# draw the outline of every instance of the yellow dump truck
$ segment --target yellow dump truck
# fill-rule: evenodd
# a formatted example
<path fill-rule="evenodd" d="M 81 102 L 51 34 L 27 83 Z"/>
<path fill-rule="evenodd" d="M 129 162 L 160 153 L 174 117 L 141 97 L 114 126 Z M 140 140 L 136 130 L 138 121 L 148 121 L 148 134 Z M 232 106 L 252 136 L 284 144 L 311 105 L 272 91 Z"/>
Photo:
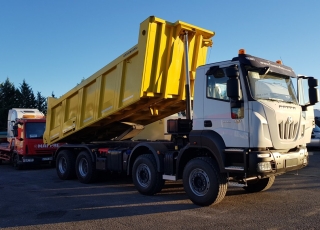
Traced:
<path fill-rule="evenodd" d="M 230 60 L 210 64 L 206 64 L 207 48 L 213 45 L 212 38 L 215 33 L 181 21 L 173 23 L 151 16 L 140 24 L 138 44 L 134 46 L 61 97 L 48 99 L 47 120 L 43 143 L 50 144 L 58 142 L 68 143 L 59 148 L 54 155 L 58 177 L 64 180 L 77 177 L 80 182 L 87 183 L 93 182 L 99 170 L 110 172 L 124 172 L 132 176 L 134 185 L 139 192 L 146 195 L 152 195 L 161 191 L 166 180 L 183 180 L 184 189 L 191 200 L 198 205 L 207 205 L 219 203 L 226 194 L 228 183 L 239 186 L 250 192 L 263 191 L 271 187 L 277 175 L 305 167 L 308 162 L 308 153 L 305 146 L 310 139 L 313 126 L 311 113 L 312 105 L 318 102 L 317 80 L 311 77 L 297 76 L 290 67 L 246 54 L 244 50 L 240 50 L 238 55 Z M 140 134 L 145 125 L 154 124 L 161 119 L 167 122 L 166 132 L 171 135 L 171 139 L 153 140 Z M 303 92 L 304 80 L 309 82 L 307 90 L 309 98 L 303 100 L 309 102 L 303 104 L 301 96 L 297 96 L 291 80 L 298 79 L 299 92 Z M 258 92 L 258 85 L 269 84 L 265 91 L 263 98 Z M 168 117 L 181 111 L 186 114 L 185 119 Z M 276 94 L 272 88 L 281 86 L 281 93 Z M 156 125 L 148 127 L 160 127 Z"/>
<path fill-rule="evenodd" d="M 58 99 L 48 98 L 48 124 L 44 138 L 46 143 L 61 142 L 83 142 L 105 140 L 115 138 L 119 140 L 128 138 L 129 133 L 124 137 L 120 136 L 132 125 L 122 122 L 128 122 L 140 125 L 146 125 L 185 109 L 185 79 L 184 56 L 184 31 L 189 31 L 189 51 L 191 88 L 193 88 L 196 67 L 205 64 L 206 60 L 207 48 L 213 44 L 211 38 L 214 33 L 183 22 L 170 23 L 155 17 L 151 17 L 141 23 L 138 43 L 113 61 Z"/>

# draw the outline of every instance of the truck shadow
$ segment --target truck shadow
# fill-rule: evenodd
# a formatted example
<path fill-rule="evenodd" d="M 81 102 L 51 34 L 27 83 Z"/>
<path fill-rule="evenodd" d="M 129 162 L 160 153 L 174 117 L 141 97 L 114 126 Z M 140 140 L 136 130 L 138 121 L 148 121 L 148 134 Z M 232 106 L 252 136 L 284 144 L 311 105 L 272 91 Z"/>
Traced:
<path fill-rule="evenodd" d="M 96 183 L 92 184 L 81 184 L 76 180 L 62 181 L 55 174 L 55 170 L 51 170 L 48 178 L 50 181 L 43 182 L 41 186 L 39 185 L 40 181 L 25 183 L 24 193 L 21 198 L 23 200 L 30 200 L 30 202 L 26 201 L 22 201 L 13 207 L 7 202 L 0 204 L 0 209 L 9 211 L 0 213 L 0 227 L 17 227 L 48 224 L 57 224 L 69 222 L 125 217 L 163 213 L 185 210 L 195 209 L 199 208 L 190 201 L 184 191 L 181 183 L 168 183 L 159 194 L 152 196 L 144 196 L 137 192 L 133 185 L 130 177 L 116 174 L 102 175 Z M 24 216 L 23 220 L 15 214 L 13 214 L 19 212 L 19 216 Z M 31 169 L 32 171 L 37 169 Z"/>
<path fill-rule="evenodd" d="M 30 175 L 34 175 L 44 174 L 43 178 L 38 176 L 36 180 L 29 179 L 23 183 L 16 183 L 8 180 L 9 183 L 0 182 L 1 195 L 0 206 L 1 210 L 6 210 L 6 212 L 0 212 L 0 227 L 31 227 L 35 225 L 38 227 L 44 224 L 52 224 L 52 226 L 63 224 L 73 223 L 82 221 L 139 216 L 158 214 L 172 215 L 172 212 L 190 210 L 195 210 L 203 208 L 193 204 L 189 199 L 184 191 L 183 186 L 181 181 L 171 182 L 166 182 L 165 186 L 161 192 L 153 196 L 144 196 L 137 192 L 133 185 L 131 177 L 121 174 L 114 173 L 110 174 L 101 173 L 97 182 L 93 184 L 81 184 L 76 179 L 65 181 L 59 179 L 56 174 L 56 170 L 48 165 L 38 167 L 34 167 L 24 170 L 23 177 L 34 178 Z M 251 196 L 244 189 L 237 187 L 229 187 L 225 199 L 217 205 L 208 207 L 210 209 L 221 210 L 233 206 L 237 196 L 241 196 L 245 201 L 250 200 L 254 197 L 267 197 L 270 199 L 271 194 L 283 191 L 284 187 L 291 191 L 296 189 L 303 190 L 318 189 L 320 185 L 315 181 L 314 168 L 319 167 L 313 162 L 303 170 L 299 171 L 297 175 L 292 173 L 277 177 L 274 185 L 267 191 Z M 8 171 L 10 175 L 20 175 L 20 173 L 11 173 L 16 171 L 8 165 L 3 165 L 3 170 Z M 14 188 L 18 188 L 24 192 L 19 194 L 14 192 Z M 19 197 L 18 203 L 13 204 L 10 200 L 18 200 L 12 197 Z M 316 157 L 312 155 L 311 159 Z"/>
<path fill-rule="evenodd" d="M 12 170 L 21 171 L 37 170 L 50 169 L 56 167 L 49 163 L 37 164 L 32 164 L 24 165 L 20 168 L 22 169 L 15 169 L 12 164 L 12 162 L 8 161 L 2 161 L 0 165 L 2 166 L 0 167 L 7 167 L 9 170 L 10 166 Z"/>

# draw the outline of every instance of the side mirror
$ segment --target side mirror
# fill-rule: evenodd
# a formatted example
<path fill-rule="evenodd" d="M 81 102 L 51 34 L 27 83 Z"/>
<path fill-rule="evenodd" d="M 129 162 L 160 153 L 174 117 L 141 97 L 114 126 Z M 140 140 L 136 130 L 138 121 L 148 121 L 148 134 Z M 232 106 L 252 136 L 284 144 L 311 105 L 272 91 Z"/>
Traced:
<path fill-rule="evenodd" d="M 240 100 L 241 96 L 240 82 L 239 79 L 239 71 L 237 65 L 234 65 L 227 68 L 226 69 L 226 74 L 229 78 L 227 81 L 227 96 L 232 99 L 237 101 Z"/>
<path fill-rule="evenodd" d="M 319 102 L 319 92 L 317 88 L 309 88 L 309 97 L 310 105 L 314 105 Z"/>
<path fill-rule="evenodd" d="M 308 80 L 308 84 L 310 88 L 313 88 L 318 86 L 318 79 L 312 78 L 314 77 L 309 77 Z"/>
<path fill-rule="evenodd" d="M 240 100 L 241 97 L 240 82 L 238 78 L 232 78 L 227 80 L 227 96 L 232 99 L 237 101 Z"/>
<path fill-rule="evenodd" d="M 318 80 L 312 77 L 309 77 L 308 80 L 309 89 L 308 91 L 309 95 L 309 99 L 310 105 L 314 105 L 319 102 L 319 93 L 317 88 L 314 88 L 318 86 Z"/>
<path fill-rule="evenodd" d="M 237 65 L 232 65 L 234 66 L 228 66 L 230 67 L 226 68 L 226 73 L 227 77 L 232 78 L 238 78 L 239 76 L 239 71 Z"/>
<path fill-rule="evenodd" d="M 308 106 L 310 106 L 314 105 L 319 102 L 319 92 L 317 88 L 316 88 L 318 85 L 318 80 L 313 77 L 299 76 L 298 79 L 298 94 L 299 102 L 302 106 L 304 112 L 306 110 Z"/>

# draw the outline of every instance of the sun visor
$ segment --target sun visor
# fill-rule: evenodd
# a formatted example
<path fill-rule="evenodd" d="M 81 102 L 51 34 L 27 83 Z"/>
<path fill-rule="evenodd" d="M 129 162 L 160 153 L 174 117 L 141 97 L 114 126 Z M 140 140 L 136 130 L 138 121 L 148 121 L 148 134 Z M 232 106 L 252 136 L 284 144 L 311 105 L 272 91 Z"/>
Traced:
<path fill-rule="evenodd" d="M 276 73 L 293 77 L 297 77 L 295 73 L 290 67 L 273 62 L 263 59 L 246 54 L 239 54 L 238 59 L 240 63 L 244 65 L 248 65 L 253 66 L 258 68 L 269 67 L 271 72 L 275 72 Z"/>

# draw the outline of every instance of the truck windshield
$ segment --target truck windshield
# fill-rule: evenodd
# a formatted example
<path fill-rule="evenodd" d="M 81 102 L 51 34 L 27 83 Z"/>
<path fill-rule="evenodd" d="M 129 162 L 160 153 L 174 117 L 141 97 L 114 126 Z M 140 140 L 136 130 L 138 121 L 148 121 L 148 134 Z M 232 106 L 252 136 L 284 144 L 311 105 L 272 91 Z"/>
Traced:
<path fill-rule="evenodd" d="M 42 139 L 43 137 L 44 132 L 45 128 L 45 123 L 41 122 L 43 123 L 26 123 L 25 131 L 26 133 L 26 138 L 31 139 Z"/>
<path fill-rule="evenodd" d="M 282 101 L 284 102 L 298 104 L 294 88 L 290 77 L 274 73 L 269 72 L 261 74 L 259 70 L 251 70 L 247 71 L 249 80 L 251 93 L 253 98 L 257 100 L 263 100 Z"/>

